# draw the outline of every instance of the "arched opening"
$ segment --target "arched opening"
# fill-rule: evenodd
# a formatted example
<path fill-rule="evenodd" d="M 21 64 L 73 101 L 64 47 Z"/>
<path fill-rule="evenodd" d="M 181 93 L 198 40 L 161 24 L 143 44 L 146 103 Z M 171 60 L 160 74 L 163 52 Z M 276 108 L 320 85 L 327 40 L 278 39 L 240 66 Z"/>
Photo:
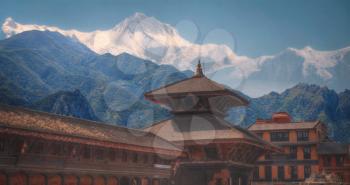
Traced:
<path fill-rule="evenodd" d="M 81 177 L 80 180 L 80 185 L 92 185 L 92 177 L 88 175 L 85 175 Z"/>
<path fill-rule="evenodd" d="M 36 174 L 34 175 L 30 175 L 29 178 L 29 185 L 45 185 L 45 176 L 40 174 Z"/>
<path fill-rule="evenodd" d="M 106 185 L 106 181 L 104 177 L 102 176 L 97 176 L 94 180 L 94 185 Z"/>
<path fill-rule="evenodd" d="M 78 177 L 74 175 L 68 175 L 64 176 L 64 185 L 78 185 Z"/>
<path fill-rule="evenodd" d="M 107 181 L 109 182 L 106 184 L 111 185 L 119 185 L 118 180 L 118 178 L 112 176 L 110 177 L 109 177 Z"/>
<path fill-rule="evenodd" d="M 48 176 L 48 185 L 62 185 L 62 180 L 61 176 L 57 175 L 51 175 L 53 176 Z"/>
<path fill-rule="evenodd" d="M 130 181 L 128 177 L 122 177 L 120 180 L 120 185 L 130 185 Z"/>
<path fill-rule="evenodd" d="M 9 184 L 12 185 L 26 185 L 27 183 L 27 175 L 23 173 L 14 173 L 16 174 L 12 174 L 9 179 L 10 180 Z"/>

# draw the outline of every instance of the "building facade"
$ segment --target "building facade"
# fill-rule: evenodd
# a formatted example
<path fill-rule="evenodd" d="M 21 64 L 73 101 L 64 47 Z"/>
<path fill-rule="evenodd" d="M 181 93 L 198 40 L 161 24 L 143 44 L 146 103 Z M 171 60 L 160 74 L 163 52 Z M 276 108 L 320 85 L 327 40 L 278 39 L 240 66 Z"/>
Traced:
<path fill-rule="evenodd" d="M 272 119 L 266 120 L 259 119 L 252 125 L 248 129 L 256 134 L 265 140 L 281 147 L 284 152 L 279 154 L 273 153 L 268 153 L 260 157 L 257 163 L 253 176 L 254 180 L 254 184 L 264 184 L 264 182 L 272 182 L 272 184 L 296 184 L 308 178 L 312 174 L 320 173 L 319 162 L 319 157 L 317 148 L 320 143 L 327 140 L 327 134 L 325 125 L 318 121 L 308 122 L 293 122 L 291 116 L 287 113 L 283 112 L 280 112 L 273 114 Z"/>
<path fill-rule="evenodd" d="M 349 185 L 350 183 L 350 146 L 349 144 L 341 143 L 330 142 L 327 142 L 319 144 L 318 149 L 319 161 L 320 171 L 324 171 L 325 173 L 329 173 L 337 175 L 340 178 L 343 183 Z"/>
<path fill-rule="evenodd" d="M 173 114 L 172 118 L 152 125 L 142 130 L 131 129 L 84 120 L 3 105 L 0 106 L 0 185 L 166 185 L 170 184 L 181 185 L 249 185 L 252 179 L 252 173 L 255 163 L 259 156 L 271 152 L 280 152 L 279 148 L 265 141 L 248 131 L 237 126 L 233 126 L 224 120 L 225 113 L 229 109 L 236 106 L 245 106 L 249 103 L 234 91 L 205 77 L 199 62 L 196 73 L 193 77 L 154 90 L 145 94 L 146 99 L 167 107 Z"/>

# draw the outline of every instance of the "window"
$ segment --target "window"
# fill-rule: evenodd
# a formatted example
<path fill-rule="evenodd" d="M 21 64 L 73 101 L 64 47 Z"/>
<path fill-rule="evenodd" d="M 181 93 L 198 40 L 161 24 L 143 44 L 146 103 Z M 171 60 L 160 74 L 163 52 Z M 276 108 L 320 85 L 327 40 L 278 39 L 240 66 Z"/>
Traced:
<path fill-rule="evenodd" d="M 284 166 L 278 166 L 278 180 L 284 180 Z"/>
<path fill-rule="evenodd" d="M 60 143 L 52 143 L 51 147 L 52 145 L 51 154 L 54 155 L 61 155 L 62 148 Z"/>
<path fill-rule="evenodd" d="M 104 150 L 100 148 L 99 148 L 95 150 L 95 156 L 97 160 L 103 160 L 104 156 Z"/>
<path fill-rule="evenodd" d="M 295 166 L 290 166 L 291 175 L 291 179 L 293 180 L 297 180 L 298 176 L 297 175 L 297 167 Z"/>
<path fill-rule="evenodd" d="M 34 142 L 32 150 L 33 153 L 37 153 L 38 154 L 43 152 L 44 148 L 44 143 L 39 141 L 38 142 Z"/>
<path fill-rule="evenodd" d="M 218 159 L 218 154 L 217 149 L 214 145 L 214 147 L 205 147 L 205 151 L 207 159 L 212 160 Z"/>
<path fill-rule="evenodd" d="M 258 137 L 259 136 L 261 138 L 263 138 L 263 133 L 256 133 Z"/>
<path fill-rule="evenodd" d="M 291 146 L 290 149 L 290 159 L 296 159 L 297 157 L 297 147 L 295 146 Z"/>
<path fill-rule="evenodd" d="M 282 141 L 289 141 L 289 133 L 287 132 L 274 132 L 270 133 L 271 142 L 272 141 L 277 141 L 275 142 Z"/>
<path fill-rule="evenodd" d="M 272 171 L 271 166 L 265 166 L 265 180 L 270 181 L 271 181 L 272 177 Z"/>
<path fill-rule="evenodd" d="M 343 166 L 344 162 L 344 157 L 342 156 L 336 156 L 336 165 L 339 166 Z"/>
<path fill-rule="evenodd" d="M 138 154 L 137 153 L 133 153 L 133 162 L 136 163 L 138 162 Z"/>
<path fill-rule="evenodd" d="M 269 152 L 265 154 L 265 160 L 271 160 L 271 152 L 270 154 Z"/>
<path fill-rule="evenodd" d="M 300 141 L 308 141 L 309 139 L 309 132 L 307 131 L 297 131 L 297 140 Z"/>
<path fill-rule="evenodd" d="M 155 154 L 153 157 L 153 163 L 156 164 L 158 163 L 158 158 Z"/>
<path fill-rule="evenodd" d="M 143 156 L 143 161 L 144 163 L 148 163 L 148 156 L 149 155 L 145 154 Z"/>
<path fill-rule="evenodd" d="M 0 137 L 0 152 L 4 152 L 5 150 L 5 145 L 6 141 L 4 137 Z"/>
<path fill-rule="evenodd" d="M 91 155 L 91 151 L 90 147 L 86 146 L 84 146 L 83 151 L 83 157 L 86 159 L 90 159 Z"/>
<path fill-rule="evenodd" d="M 303 150 L 304 155 L 304 159 L 311 159 L 311 147 L 309 146 L 305 146 Z"/>
<path fill-rule="evenodd" d="M 123 150 L 122 153 L 122 160 L 123 162 L 127 162 L 127 152 Z"/>
<path fill-rule="evenodd" d="M 111 161 L 115 161 L 116 155 L 116 153 L 114 149 L 110 149 L 109 152 L 108 157 L 109 155 L 109 160 Z"/>
<path fill-rule="evenodd" d="M 324 156 L 324 161 L 325 165 L 324 163 L 325 166 L 330 166 L 331 164 L 331 157 L 330 156 L 326 156 L 325 158 Z"/>
<path fill-rule="evenodd" d="M 254 180 L 258 180 L 259 178 L 259 168 L 257 167 L 255 167 L 253 173 L 253 178 Z"/>
<path fill-rule="evenodd" d="M 305 179 L 309 177 L 310 177 L 311 173 L 311 167 L 309 165 L 305 165 L 307 166 L 304 166 L 304 177 Z"/>

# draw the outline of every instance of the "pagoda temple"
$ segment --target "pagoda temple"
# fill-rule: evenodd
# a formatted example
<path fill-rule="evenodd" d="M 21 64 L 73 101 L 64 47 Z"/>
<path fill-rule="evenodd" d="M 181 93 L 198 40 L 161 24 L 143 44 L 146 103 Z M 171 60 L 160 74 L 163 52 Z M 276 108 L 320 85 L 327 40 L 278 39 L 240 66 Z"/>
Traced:
<path fill-rule="evenodd" d="M 168 108 L 173 114 L 172 118 L 152 125 L 144 130 L 152 133 L 162 138 L 175 144 L 177 147 L 182 148 L 187 155 L 184 157 L 177 159 L 174 169 L 172 179 L 174 184 L 181 185 L 244 185 L 250 184 L 251 178 L 251 174 L 254 164 L 258 157 L 268 151 L 278 151 L 278 149 L 272 145 L 246 130 L 228 123 L 224 118 L 228 109 L 235 107 L 248 105 L 248 101 L 233 90 L 226 87 L 211 80 L 205 76 L 202 70 L 200 61 L 197 66 L 196 73 L 190 78 L 156 89 L 145 94 L 146 99 Z"/>

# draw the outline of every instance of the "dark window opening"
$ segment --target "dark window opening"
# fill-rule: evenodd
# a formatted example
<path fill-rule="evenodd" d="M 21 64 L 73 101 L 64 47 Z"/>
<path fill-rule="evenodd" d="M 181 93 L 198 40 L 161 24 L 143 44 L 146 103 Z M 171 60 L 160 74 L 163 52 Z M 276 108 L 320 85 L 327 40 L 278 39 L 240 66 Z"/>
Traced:
<path fill-rule="evenodd" d="M 304 152 L 304 159 L 311 159 L 311 147 L 307 146 L 305 146 L 303 150 Z"/>
<path fill-rule="evenodd" d="M 284 180 L 284 166 L 278 166 L 278 179 L 280 180 Z"/>
<path fill-rule="evenodd" d="M 33 153 L 37 153 L 38 154 L 43 152 L 44 150 L 44 143 L 39 141 L 40 142 L 35 142 L 32 149 Z"/>
<path fill-rule="evenodd" d="M 342 156 L 336 156 L 336 165 L 339 166 L 343 166 L 344 164 L 344 157 Z"/>
<path fill-rule="evenodd" d="M 290 148 L 290 152 L 289 156 L 290 154 L 290 159 L 296 159 L 297 157 L 297 147 L 295 146 L 291 146 Z"/>
<path fill-rule="evenodd" d="M 265 166 L 265 180 L 270 181 L 271 181 L 272 177 L 272 171 L 271 166 Z"/>
<path fill-rule="evenodd" d="M 282 141 L 289 141 L 289 133 L 287 132 L 274 132 L 270 133 L 271 142 L 272 141 L 277 141 L 275 142 Z"/>
<path fill-rule="evenodd" d="M 290 166 L 291 175 L 291 179 L 293 180 L 297 180 L 298 177 L 297 172 L 297 167 L 295 166 Z"/>
<path fill-rule="evenodd" d="M 327 166 L 331 166 L 331 157 L 330 156 L 326 156 L 325 158 L 324 156 L 324 162 L 325 164 L 323 165 Z"/>
<path fill-rule="evenodd" d="M 109 160 L 111 161 L 115 161 L 116 155 L 116 153 L 114 149 L 110 149 L 109 152 Z"/>
<path fill-rule="evenodd" d="M 97 160 L 103 160 L 104 158 L 104 150 L 100 148 L 99 148 L 95 150 L 95 156 Z"/>
<path fill-rule="evenodd" d="M 157 156 L 155 154 L 153 157 L 153 163 L 155 164 L 159 163 L 157 162 L 159 161 Z"/>
<path fill-rule="evenodd" d="M 305 179 L 309 177 L 310 177 L 311 173 L 311 168 L 308 164 L 307 166 L 304 166 L 304 177 Z"/>
<path fill-rule="evenodd" d="M 205 147 L 205 154 L 206 152 L 207 159 L 211 160 L 215 160 L 218 159 L 218 155 L 217 148 L 215 147 Z"/>
<path fill-rule="evenodd" d="M 122 151 L 122 160 L 123 162 L 127 162 L 127 161 L 128 156 L 127 158 L 127 152 L 126 151 Z"/>
<path fill-rule="evenodd" d="M 136 163 L 138 162 L 138 154 L 137 153 L 133 153 L 133 162 Z"/>
<path fill-rule="evenodd" d="M 265 160 L 271 160 L 272 157 L 270 156 L 272 156 L 271 153 L 269 153 L 269 152 L 265 154 Z"/>
<path fill-rule="evenodd" d="M 6 139 L 4 137 L 0 137 L 0 152 L 4 152 L 5 151 L 5 147 Z"/>
<path fill-rule="evenodd" d="M 51 147 L 52 145 L 51 154 L 54 155 L 61 155 L 62 147 L 63 146 L 59 143 L 52 143 Z"/>
<path fill-rule="evenodd" d="M 259 178 L 259 168 L 257 167 L 255 167 L 253 173 L 253 178 L 254 180 L 258 180 Z"/>
<path fill-rule="evenodd" d="M 91 151 L 90 147 L 86 146 L 84 146 L 83 151 L 83 157 L 86 159 L 90 159 L 91 155 Z"/>
<path fill-rule="evenodd" d="M 148 156 L 149 155 L 145 154 L 143 156 L 143 163 L 148 163 Z"/>
<path fill-rule="evenodd" d="M 297 134 L 297 140 L 300 141 L 308 141 L 309 139 L 309 132 L 307 131 L 298 131 Z"/>

